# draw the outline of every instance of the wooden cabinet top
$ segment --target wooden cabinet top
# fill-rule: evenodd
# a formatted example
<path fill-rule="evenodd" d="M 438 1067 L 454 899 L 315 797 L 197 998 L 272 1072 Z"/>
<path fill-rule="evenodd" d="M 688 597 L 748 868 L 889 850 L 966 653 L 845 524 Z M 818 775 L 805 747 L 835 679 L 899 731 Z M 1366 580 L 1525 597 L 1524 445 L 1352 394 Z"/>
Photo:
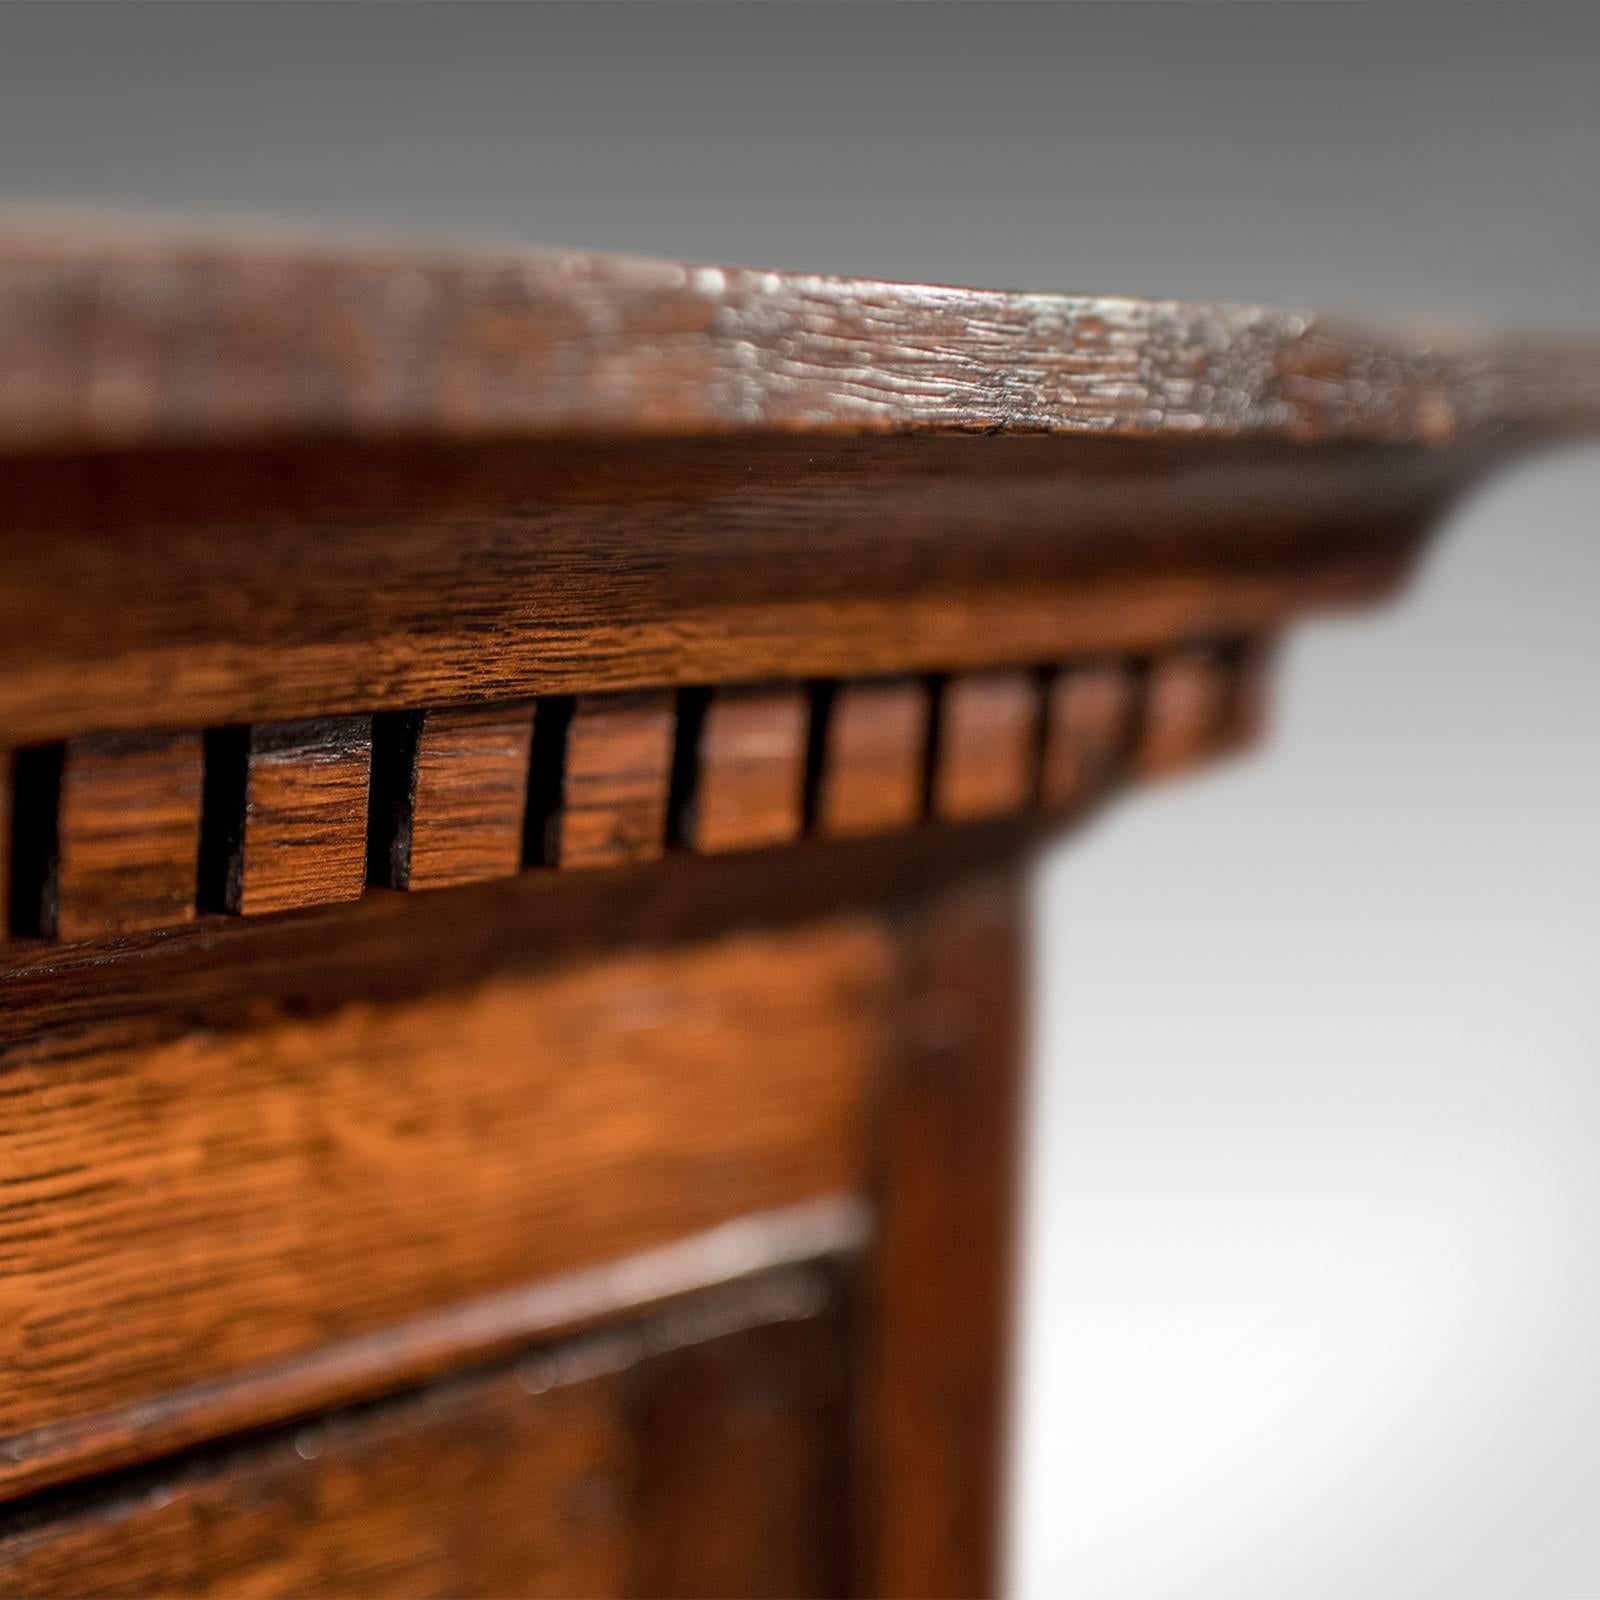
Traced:
<path fill-rule="evenodd" d="M 0 226 L 0 447 L 10 451 L 112 448 L 335 437 L 545 438 L 936 433 L 1091 435 L 1118 438 L 1456 444 L 1503 433 L 1577 428 L 1600 418 L 1600 358 L 1547 339 L 1501 340 L 1442 330 L 1382 333 L 1291 310 L 913 285 L 592 254 L 302 238 L 265 229 L 222 236 L 62 222 Z"/>
<path fill-rule="evenodd" d="M 1306 609 L 1382 597 L 1407 575 L 1428 531 L 1462 490 L 1509 455 L 1600 426 L 1600 349 L 1559 340 L 1368 332 L 1290 311 L 914 286 L 603 256 L 307 240 L 265 231 L 221 237 L 38 221 L 0 228 L 0 734 L 13 949 L 361 899 L 369 887 L 418 889 L 480 878 L 1011 816 L 1063 816 L 1123 778 L 1180 770 L 1251 736 L 1272 639 Z"/>

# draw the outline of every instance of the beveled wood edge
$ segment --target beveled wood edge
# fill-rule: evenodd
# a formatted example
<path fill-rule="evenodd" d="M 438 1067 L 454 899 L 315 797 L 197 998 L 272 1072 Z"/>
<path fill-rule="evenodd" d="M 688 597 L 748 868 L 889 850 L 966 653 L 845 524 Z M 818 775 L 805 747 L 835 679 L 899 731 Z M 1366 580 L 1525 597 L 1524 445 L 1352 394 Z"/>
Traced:
<path fill-rule="evenodd" d="M 412 1387 L 422 1380 L 663 1306 L 706 1290 L 738 1284 L 779 1268 L 859 1257 L 871 1244 L 874 1225 L 869 1203 L 854 1195 L 828 1195 L 769 1212 L 750 1214 L 662 1246 L 451 1305 L 359 1336 L 339 1340 L 283 1362 L 160 1395 L 152 1399 L 0 1439 L 0 1503 L 79 1478 L 153 1460 L 211 1440 Z"/>
<path fill-rule="evenodd" d="M 1511 339 L 1424 328 L 1384 333 L 1298 310 L 951 288 L 592 254 L 325 238 L 278 228 L 182 229 L 98 218 L 0 216 L 0 454 L 247 443 L 286 439 L 664 437 L 781 433 L 1026 433 L 1443 444 L 1502 434 L 1548 436 L 1600 429 L 1600 340 Z"/>

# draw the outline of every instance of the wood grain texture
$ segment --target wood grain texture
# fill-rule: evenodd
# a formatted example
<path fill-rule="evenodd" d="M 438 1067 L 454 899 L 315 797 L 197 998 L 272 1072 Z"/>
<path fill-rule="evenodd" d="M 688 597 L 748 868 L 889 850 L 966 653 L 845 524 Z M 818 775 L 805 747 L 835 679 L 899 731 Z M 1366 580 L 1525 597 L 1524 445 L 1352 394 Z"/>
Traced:
<path fill-rule="evenodd" d="M 1144 689 L 1143 723 L 1136 755 L 1137 769 L 1146 776 L 1165 776 L 1185 772 L 1231 746 L 1234 730 L 1229 716 L 1233 701 L 1235 660 L 1220 648 L 1197 647 L 1163 654 L 1150 664 Z"/>
<path fill-rule="evenodd" d="M 121 456 L 0 462 L 0 740 L 15 745 L 122 728 L 205 727 L 560 695 L 1025 666 L 1097 653 L 1152 654 L 1180 640 L 1260 633 L 1310 609 L 1384 594 L 1400 583 L 1437 511 L 1492 462 L 1482 451 L 938 437 L 912 440 L 838 440 L 821 450 L 784 439 L 547 447 L 289 447 L 240 455 Z"/>
<path fill-rule="evenodd" d="M 935 814 L 953 822 L 1018 813 L 1033 806 L 1037 794 L 1041 702 L 1037 676 L 1016 671 L 957 676 L 944 683 L 939 704 L 940 723 L 933 780 L 932 806 Z"/>
<path fill-rule="evenodd" d="M 371 758 L 371 718 L 359 717 L 256 726 L 249 731 L 244 813 L 235 881 L 226 909 L 250 916 L 359 898 L 366 879 L 367 805 Z"/>
<path fill-rule="evenodd" d="M 701 1336 L 675 1354 L 670 1377 L 636 1386 L 634 1416 L 646 1469 L 639 1478 L 631 1593 L 654 1600 L 746 1600 L 758 1596 L 811 1596 L 828 1600 L 846 1592 L 849 1525 L 849 1322 L 838 1283 L 813 1273 L 808 1280 L 790 1279 L 788 1316 L 763 1332 L 759 1354 L 753 1342 Z M 711 1302 L 697 1309 L 708 1332 L 727 1311 Z"/>
<path fill-rule="evenodd" d="M 560 868 L 613 867 L 657 859 L 664 850 L 676 722 L 673 695 L 659 694 L 581 697 L 574 706 L 566 736 L 563 781 L 553 858 Z"/>
<path fill-rule="evenodd" d="M 340 1596 L 500 1595 L 570 1597 L 837 1595 L 844 1508 L 833 1488 L 844 1430 L 843 1322 L 835 1283 L 822 1272 L 795 1270 L 690 1302 L 641 1323 L 528 1353 L 523 1359 L 388 1401 L 315 1419 L 295 1429 L 185 1459 L 0 1521 L 0 1570 L 9 1591 L 18 1594 Z"/>
<path fill-rule="evenodd" d="M 1129 664 L 1110 660 L 1073 664 L 1051 675 L 1047 691 L 1045 735 L 1041 763 L 1040 799 L 1050 812 L 1065 813 L 1104 792 L 1107 785 L 1123 772 L 1131 756 L 1140 686 Z"/>
<path fill-rule="evenodd" d="M 924 800 L 925 760 L 929 735 L 930 701 L 926 685 L 914 680 L 840 685 L 828 706 L 815 829 L 824 837 L 841 838 L 869 836 L 911 826 L 921 818 Z"/>
<path fill-rule="evenodd" d="M 879 1244 L 866 1301 L 860 1429 L 862 1511 L 857 1591 L 886 1597 L 981 1596 L 998 1592 L 1002 1494 L 1021 1055 L 1023 954 L 1020 879 L 980 877 L 952 885 L 906 913 L 904 1000 L 897 1067 L 882 1104 L 878 1154 Z"/>
<path fill-rule="evenodd" d="M 425 712 L 410 721 L 408 774 L 400 774 L 403 797 L 387 852 L 392 886 L 407 889 L 441 888 L 512 875 L 521 867 L 534 707 L 526 703 L 500 707 L 451 708 Z"/>
<path fill-rule="evenodd" d="M 11 745 L 154 724 L 215 726 L 527 696 L 1019 665 L 1102 651 L 1151 653 L 1197 636 L 1257 633 L 1316 605 L 1376 596 L 1399 582 L 1438 510 L 1512 450 L 1600 422 L 1594 350 L 1348 338 L 1302 315 L 940 290 L 581 257 L 468 257 L 219 241 L 14 233 L 0 236 L 0 500 L 0 739 Z"/>
<path fill-rule="evenodd" d="M 778 688 L 720 691 L 711 697 L 700 733 L 692 835 L 694 847 L 706 853 L 750 849 L 793 842 L 802 832 L 810 706 L 803 688 Z"/>
<path fill-rule="evenodd" d="M 220 1383 L 201 1383 L 51 1428 L 7 1447 L 18 1468 L 5 1487 L 17 1492 L 148 1461 L 330 1406 L 368 1399 L 523 1348 L 532 1340 L 602 1326 L 705 1290 L 737 1285 L 760 1273 L 803 1263 L 832 1262 L 842 1269 L 854 1262 L 871 1236 L 870 1211 L 858 1197 L 836 1196 L 753 1214 L 658 1246 L 466 1300 L 351 1338 L 333 1340 L 308 1353 Z"/>
<path fill-rule="evenodd" d="M 312 1425 L 148 1476 L 109 1496 L 62 1503 L 47 1519 L 0 1527 L 0 1568 L 9 1592 L 34 1596 L 281 1596 L 372 1597 L 474 1594 L 548 1596 L 555 1600 L 624 1594 L 630 1549 L 620 1507 L 629 1444 L 613 1379 L 529 1399 L 508 1374 L 494 1380 L 465 1380 L 430 1394 Z"/>
<path fill-rule="evenodd" d="M 397 971 L 380 945 L 352 938 L 341 978 L 330 941 L 306 951 L 305 976 L 256 967 L 224 989 L 147 1009 L 112 999 L 106 974 L 52 1026 L 40 1006 L 3 1053 L 8 1181 L 0 1217 L 0 1483 L 25 1478 L 65 1428 L 93 1442 L 94 1418 L 180 1388 L 228 1382 L 451 1302 L 630 1253 L 756 1211 L 859 1188 L 863 1174 L 863 1106 L 886 1024 L 892 962 L 888 937 L 871 918 L 843 916 L 781 932 L 743 934 L 665 951 L 632 951 L 545 973 L 507 970 L 457 988 L 430 988 L 429 968 L 449 969 L 428 933 Z M 347 998 L 360 973 L 387 1001 Z"/>
<path fill-rule="evenodd" d="M 0 1522 L 0 1549 L 43 1562 L 20 1590 L 427 1591 L 839 1592 L 839 1508 L 853 1520 L 853 1587 L 882 1595 L 976 1595 L 993 1589 L 1021 960 L 1012 859 L 1034 836 L 1035 783 L 1056 818 L 1118 777 L 1171 772 L 1234 747 L 1258 724 L 1264 640 L 1310 608 L 1386 595 L 1407 575 L 1440 512 L 1513 453 L 1600 425 L 1600 350 L 1359 333 L 1296 313 L 913 287 L 608 258 L 0 228 L 0 746 L 15 753 L 8 949 L 0 960 L 0 1498 L 136 1461 L 145 1497 L 63 1489 Z M 693 1336 L 604 1329 L 515 1373 L 480 1376 L 344 1415 L 305 1442 L 240 1435 L 491 1357 L 532 1335 L 754 1270 L 860 1214 L 870 1189 L 879 1231 L 859 1302 L 765 1317 L 776 1353 L 751 1364 L 718 1353 L 727 1298 Z M 201 827 L 188 912 L 324 907 L 316 921 L 246 916 L 150 928 L 151 906 L 178 891 L 178 812 L 118 799 L 182 789 L 115 742 L 159 727 L 203 741 Z M 835 1356 L 847 1323 L 856 1339 L 845 1457 Z M 361 893 L 368 882 L 465 885 L 423 898 Z M 777 683 L 789 700 L 758 715 L 738 686 Z M 738 855 L 795 827 L 814 842 Z"/>
<path fill-rule="evenodd" d="M 131 1013 L 145 1013 L 140 980 L 157 986 L 153 1002 L 212 1005 L 245 963 L 257 965 L 328 1006 L 350 992 L 390 999 L 447 982 L 470 983 L 509 960 L 564 962 L 623 947 L 708 937 L 737 927 L 787 925 L 842 908 L 875 908 L 954 874 L 1014 858 L 1037 845 L 1045 826 L 1043 818 L 1025 817 L 962 825 L 935 824 L 868 839 L 802 842 L 785 851 L 704 856 L 675 850 L 660 861 L 603 873 L 533 871 L 441 895 L 368 894 L 361 901 L 322 908 L 316 915 L 316 942 L 307 940 L 305 919 L 201 917 L 187 924 L 75 945 L 21 939 L 0 952 L 0 1047 L 13 1046 L 33 1024 L 73 1024 L 116 1000 Z"/>
<path fill-rule="evenodd" d="M 202 781 L 202 740 L 197 734 L 115 735 L 77 739 L 66 747 L 61 774 L 56 934 L 63 940 L 79 940 L 184 922 L 195 915 Z"/>
<path fill-rule="evenodd" d="M 398 242 L 386 249 L 255 232 L 245 236 L 158 233 L 93 225 L 13 225 L 0 240 L 0 449 L 116 448 L 284 436 L 510 436 L 934 430 L 1446 441 L 1477 433 L 1600 420 L 1600 357 L 1591 346 L 1369 334 L 1293 311 L 956 289 L 567 253 L 477 252 Z"/>
<path fill-rule="evenodd" d="M 402 889 L 455 886 L 513 876 L 526 867 L 622 866 L 658 859 L 667 845 L 709 855 L 798 842 L 807 831 L 826 837 L 873 836 L 932 817 L 961 824 L 1037 810 L 1058 818 L 1122 773 L 1220 756 L 1248 741 L 1258 726 L 1267 651 L 1254 641 L 1229 641 L 1163 658 L 1141 678 L 1139 664 L 1100 661 L 1049 670 L 961 675 L 945 681 L 766 686 L 508 705 L 378 713 L 359 722 L 215 729 L 204 734 L 205 794 L 200 796 L 201 735 L 106 735 L 27 751 L 17 769 L 25 811 L 9 854 L 24 887 L 10 917 L 14 933 L 67 940 L 105 938 L 190 920 L 197 900 L 206 910 L 277 909 L 356 898 L 355 830 L 365 807 L 365 884 Z M 1158 691 L 1138 729 L 1149 677 Z M 139 901 L 141 871 L 157 887 Z M 370 795 L 362 778 L 370 738 Z"/>

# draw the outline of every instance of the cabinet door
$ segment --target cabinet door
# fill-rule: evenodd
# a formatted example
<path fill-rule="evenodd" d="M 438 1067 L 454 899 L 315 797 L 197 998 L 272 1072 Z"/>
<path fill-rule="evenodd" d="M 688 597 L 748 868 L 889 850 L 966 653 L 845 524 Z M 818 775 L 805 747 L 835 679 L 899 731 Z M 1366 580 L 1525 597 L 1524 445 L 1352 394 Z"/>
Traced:
<path fill-rule="evenodd" d="M 524 1354 L 521 1360 L 365 1406 L 345 1409 L 243 1445 L 192 1454 L 0 1520 L 0 1564 L 9 1592 L 25 1594 L 659 1596 L 827 1595 L 843 1592 L 846 1535 L 845 1315 L 834 1271 L 802 1267 L 697 1297 L 652 1317 Z"/>

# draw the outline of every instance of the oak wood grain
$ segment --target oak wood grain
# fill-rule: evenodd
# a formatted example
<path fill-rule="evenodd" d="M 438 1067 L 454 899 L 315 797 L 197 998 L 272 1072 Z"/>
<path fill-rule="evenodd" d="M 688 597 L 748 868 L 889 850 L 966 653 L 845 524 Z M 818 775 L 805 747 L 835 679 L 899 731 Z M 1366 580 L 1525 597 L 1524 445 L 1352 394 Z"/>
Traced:
<path fill-rule="evenodd" d="M 348 1417 L 335 1415 L 297 1430 L 143 1477 L 101 1496 L 59 1502 L 40 1518 L 0 1526 L 0 1570 L 14 1593 L 41 1596 L 349 1596 L 500 1594 L 559 1597 L 623 1595 L 629 1562 L 628 1533 L 621 1515 L 628 1441 L 613 1379 L 529 1399 L 509 1374 L 489 1380 L 472 1380 Z"/>
<path fill-rule="evenodd" d="M 529 1352 L 522 1359 L 358 1409 L 335 1412 L 263 1438 L 194 1455 L 0 1519 L 0 1568 L 11 1591 L 23 1594 L 341 1596 L 793 1596 L 837 1594 L 845 1508 L 833 1489 L 844 1435 L 843 1322 L 836 1283 L 818 1270 L 795 1270 L 701 1297 L 642 1322 Z"/>
<path fill-rule="evenodd" d="M 936 437 L 912 441 L 838 441 L 823 452 L 782 441 L 554 447 L 285 448 L 246 456 L 117 457 L 1 463 L 0 734 L 17 743 L 119 728 L 223 725 L 563 694 L 1028 665 L 1099 652 L 1150 653 L 1179 639 L 1250 634 L 1316 607 L 1383 593 L 1405 576 L 1430 517 L 1487 463 L 1449 451 L 1386 450 L 1375 461 L 1352 449 Z"/>
<path fill-rule="evenodd" d="M 216 908 L 249 916 L 359 898 L 366 880 L 367 806 L 371 758 L 371 717 L 357 717 L 259 725 L 248 728 L 231 760 L 242 759 L 243 810 L 236 829 L 214 847 L 227 852 L 222 903 Z"/>
<path fill-rule="evenodd" d="M 1022 812 L 1036 802 L 1041 708 L 1040 686 L 1036 675 L 1017 671 L 955 676 L 942 686 L 932 799 L 933 812 L 947 820 L 960 821 Z"/>
<path fill-rule="evenodd" d="M 957 881 L 904 911 L 903 1009 L 896 1065 L 881 1102 L 876 1189 L 880 1242 L 871 1264 L 862 1327 L 859 1431 L 861 1514 L 856 1589 L 885 1597 L 982 1596 L 998 1592 L 1008 1366 L 1024 973 L 1020 879 L 998 875 Z"/>
<path fill-rule="evenodd" d="M 20 1492 L 150 1460 L 330 1406 L 368 1399 L 520 1349 L 534 1339 L 597 1327 L 711 1288 L 723 1288 L 784 1266 L 828 1261 L 847 1268 L 871 1240 L 871 1211 L 858 1196 L 833 1196 L 757 1213 L 657 1246 L 450 1304 L 365 1334 L 329 1341 L 304 1354 L 216 1383 L 200 1382 L 147 1400 L 65 1421 L 8 1444 L 7 1450 L 17 1469 L 6 1489 Z"/>
<path fill-rule="evenodd" d="M 783 851 L 708 855 L 672 850 L 662 860 L 602 873 L 534 871 L 428 896 L 374 894 L 291 918 L 232 918 L 203 914 L 191 923 L 72 945 L 20 939 L 0 950 L 0 1050 L 14 1045 L 36 1025 L 75 1024 L 116 1004 L 139 1016 L 165 1006 L 188 1008 L 187 1016 L 232 1016 L 225 1001 L 243 964 L 260 968 L 272 986 L 291 982 L 306 1004 L 328 1005 L 357 994 L 385 1001 L 446 983 L 468 983 L 510 964 L 566 964 L 602 952 L 714 935 L 747 926 L 791 926 L 836 909 L 880 907 L 951 875 L 1014 859 L 1036 847 L 1050 823 L 1033 815 L 962 825 L 934 823 L 866 839 L 804 841 Z"/>
<path fill-rule="evenodd" d="M 202 742 L 199 733 L 87 737 L 71 742 L 65 751 L 61 775 L 55 933 L 64 940 L 77 940 L 185 922 L 195 915 L 202 781 Z"/>
<path fill-rule="evenodd" d="M 1124 770 L 1131 756 L 1140 686 L 1130 664 L 1116 661 L 1089 661 L 1069 665 L 1051 675 L 1047 691 L 1045 736 L 1041 761 L 1040 799 L 1047 810 L 1064 813 L 1097 795 Z"/>
<path fill-rule="evenodd" d="M 658 859 L 665 846 L 714 854 L 797 842 L 806 831 L 827 836 L 873 835 L 931 818 L 963 823 L 1037 810 L 1057 818 L 1117 776 L 1220 756 L 1250 741 L 1259 727 L 1267 651 L 1258 641 L 1229 640 L 1156 663 L 1100 661 L 1047 669 L 957 675 L 949 680 L 753 686 L 654 695 L 378 713 L 357 723 L 211 729 L 204 736 L 205 797 L 200 796 L 201 734 L 104 735 L 26 751 L 17 767 L 25 813 L 8 850 L 26 886 L 11 914 L 13 932 L 74 942 L 192 920 L 197 899 L 206 909 L 238 910 L 251 884 L 276 883 L 269 910 L 355 898 L 354 830 L 366 806 L 365 884 L 384 888 L 442 888 L 512 876 L 529 867 L 616 866 Z M 118 909 L 115 894 L 138 895 L 141 872 L 159 891 Z M 363 794 L 363 747 L 371 737 L 370 784 Z"/>
<path fill-rule="evenodd" d="M 201 735 L 105 735 L 26 751 L 16 769 L 25 811 L 9 849 L 23 885 L 10 919 L 14 933 L 74 942 L 191 920 L 197 899 L 208 910 L 259 908 L 279 910 L 356 898 L 364 887 L 442 888 L 512 876 L 527 868 L 614 867 L 656 860 L 667 846 L 710 854 L 796 843 L 806 831 L 826 837 L 869 836 L 929 819 L 966 823 L 1038 810 L 1057 819 L 1117 776 L 1220 756 L 1248 742 L 1259 724 L 1266 649 L 1236 639 L 1143 664 L 1101 661 L 1050 669 L 957 675 L 947 680 L 735 687 L 638 697 L 550 698 L 537 703 L 378 713 L 360 722 L 214 729 L 204 734 L 205 797 L 200 796 Z M 118 909 L 118 872 L 155 877 L 160 893 Z M 355 884 L 355 830 L 365 809 L 365 884 Z M 1184 699 L 1182 664 L 1205 677 Z M 364 749 L 371 738 L 370 785 L 364 785 Z"/>
<path fill-rule="evenodd" d="M 747 1600 L 756 1596 L 811 1596 L 826 1600 L 847 1592 L 849 1535 L 849 1318 L 839 1283 L 816 1274 L 789 1280 L 787 1316 L 764 1330 L 759 1341 L 701 1337 L 673 1356 L 671 1376 L 635 1386 L 634 1418 L 644 1463 L 635 1504 L 633 1594 L 656 1600 Z M 696 1307 L 707 1330 L 739 1305 Z"/>
<path fill-rule="evenodd" d="M 560 808 L 555 824 L 554 864 L 564 868 L 612 867 L 656 859 L 664 850 L 676 724 L 674 696 L 661 694 L 581 697 L 574 706 L 567 731 Z"/>
<path fill-rule="evenodd" d="M 11 1170 L 0 1217 L 0 1483 L 26 1473 L 34 1455 L 50 1452 L 50 1430 L 186 1386 L 225 1381 L 463 1298 L 651 1246 L 750 1212 L 855 1189 L 862 1180 L 862 1105 L 877 1061 L 888 1001 L 890 944 L 873 919 L 847 916 L 782 932 L 750 933 L 659 952 L 631 952 L 547 973 L 507 971 L 461 988 L 414 991 L 424 960 L 385 1005 L 336 998 L 308 1006 L 301 981 L 257 971 L 231 994 L 141 1013 L 101 995 L 56 1027 L 39 1013 L 4 1052 L 6 1144 Z"/>
<path fill-rule="evenodd" d="M 512 875 L 521 868 L 534 707 L 527 704 L 431 710 L 402 720 L 404 726 L 395 730 L 400 768 L 391 776 L 393 812 L 387 844 L 380 850 L 391 886 L 406 889 L 440 888 Z"/>
<path fill-rule="evenodd" d="M 1034 802 L 1056 823 L 1125 776 L 1161 775 L 1235 748 L 1259 725 L 1268 639 L 1307 610 L 1391 593 L 1444 509 L 1511 455 L 1600 425 L 1598 347 L 1359 331 L 1296 312 L 908 286 L 612 258 L 0 225 L 0 748 L 14 753 L 7 944 L 0 974 L 0 1497 L 65 1485 L 0 1519 L 0 1544 L 40 1590 L 596 1592 L 982 1594 L 994 1587 L 1019 1007 L 1015 857 L 1035 839 Z M 604 1327 L 503 1370 L 345 1412 L 300 1439 L 258 1431 L 502 1354 L 519 1342 L 734 1278 L 691 1326 Z M 855 1250 L 872 1238 L 860 1298 L 752 1318 L 737 1310 L 763 1262 Z M 199 848 L 185 857 L 195 739 L 203 750 Z M 362 892 L 367 885 L 462 885 L 429 897 Z M 858 1361 L 841 1390 L 837 1343 L 848 1328 Z M 65 1480 L 141 1462 L 118 1486 Z M 745 1362 L 729 1314 L 770 1354 Z"/>
<path fill-rule="evenodd" d="M 29 450 L 232 442 L 306 431 L 328 436 L 546 436 L 948 429 L 1096 434 L 1450 441 L 1466 435 L 1600 418 L 1600 359 L 1590 345 L 1369 333 L 1297 311 L 932 287 L 576 253 L 478 250 L 403 241 L 384 247 L 256 230 L 246 235 L 137 229 L 118 225 L 12 225 L 0 238 L 0 449 Z"/>
<path fill-rule="evenodd" d="M 693 847 L 708 852 L 749 849 L 788 843 L 799 837 L 803 826 L 810 703 L 803 689 L 794 687 L 717 691 L 706 708 L 698 745 L 698 769 L 694 787 Z"/>
<path fill-rule="evenodd" d="M 920 819 L 924 805 L 925 761 L 929 739 L 930 702 L 926 684 L 912 680 L 840 685 L 826 706 L 826 727 L 815 829 L 824 836 L 838 838 L 869 836 L 907 827 Z"/>
<path fill-rule="evenodd" d="M 1233 744 L 1235 729 L 1230 721 L 1236 661 L 1219 648 L 1197 647 L 1165 653 L 1150 663 L 1144 688 L 1143 723 L 1135 758 L 1138 770 L 1145 775 L 1164 776 L 1185 772 Z"/>

